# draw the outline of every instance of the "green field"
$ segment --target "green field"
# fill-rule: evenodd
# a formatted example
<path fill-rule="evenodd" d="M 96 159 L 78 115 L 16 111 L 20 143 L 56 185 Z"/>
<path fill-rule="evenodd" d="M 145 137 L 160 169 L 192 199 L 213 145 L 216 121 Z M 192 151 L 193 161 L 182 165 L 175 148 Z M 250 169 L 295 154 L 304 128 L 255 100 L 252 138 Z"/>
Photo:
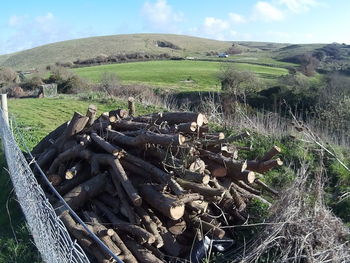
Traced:
<path fill-rule="evenodd" d="M 69 96 L 61 96 L 57 98 L 48 98 L 38 99 L 34 98 L 26 99 L 9 99 L 9 111 L 16 119 L 16 124 L 22 131 L 29 148 L 34 147 L 44 136 L 64 122 L 70 120 L 75 110 L 76 111 L 80 112 L 84 115 L 90 103 L 92 103 L 96 105 L 98 109 L 98 114 L 114 109 L 123 108 L 127 108 L 127 104 L 123 101 L 119 100 L 95 101 L 91 101 L 83 100 Z M 136 108 L 140 114 L 154 110 L 156 108 L 152 106 L 144 106 Z"/>
<path fill-rule="evenodd" d="M 119 64 L 113 64 L 79 68 L 74 69 L 74 72 L 82 77 L 94 82 L 99 82 L 104 72 L 114 72 L 122 82 L 126 84 L 142 84 L 152 86 L 164 87 L 177 89 L 179 91 L 216 91 L 220 89 L 220 84 L 217 78 L 220 68 L 223 64 L 220 62 L 194 61 L 185 60 L 181 61 L 160 61 L 138 62 Z M 255 65 L 246 63 L 236 63 L 235 66 L 238 70 L 244 70 L 251 71 L 263 78 L 270 79 L 274 79 L 279 76 L 288 73 L 288 70 L 284 68 L 278 68 L 259 65 Z M 189 79 L 191 81 L 185 81 Z"/>

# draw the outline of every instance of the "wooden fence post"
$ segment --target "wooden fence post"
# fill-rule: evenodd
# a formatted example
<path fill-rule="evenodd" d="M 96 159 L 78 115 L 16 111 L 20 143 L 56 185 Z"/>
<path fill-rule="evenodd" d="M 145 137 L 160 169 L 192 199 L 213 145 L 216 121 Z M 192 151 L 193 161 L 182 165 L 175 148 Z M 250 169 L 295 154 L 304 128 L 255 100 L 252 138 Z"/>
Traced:
<path fill-rule="evenodd" d="M 3 117 L 7 124 L 8 126 L 9 124 L 8 109 L 7 98 L 7 94 L 1 94 L 1 106 Z"/>

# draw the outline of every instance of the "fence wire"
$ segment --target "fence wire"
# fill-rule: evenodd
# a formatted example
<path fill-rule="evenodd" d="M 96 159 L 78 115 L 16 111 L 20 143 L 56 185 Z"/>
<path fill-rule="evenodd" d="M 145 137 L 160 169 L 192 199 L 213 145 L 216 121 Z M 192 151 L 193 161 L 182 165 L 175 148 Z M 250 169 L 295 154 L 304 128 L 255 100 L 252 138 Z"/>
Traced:
<path fill-rule="evenodd" d="M 57 216 L 54 210 L 37 181 L 15 139 L 4 119 L 0 108 L 0 136 L 3 146 L 11 179 L 19 202 L 36 245 L 42 257 L 43 261 L 47 262 L 60 263 L 71 262 L 75 263 L 90 262 L 84 251 L 76 242 L 72 240 L 66 228 L 62 222 Z"/>

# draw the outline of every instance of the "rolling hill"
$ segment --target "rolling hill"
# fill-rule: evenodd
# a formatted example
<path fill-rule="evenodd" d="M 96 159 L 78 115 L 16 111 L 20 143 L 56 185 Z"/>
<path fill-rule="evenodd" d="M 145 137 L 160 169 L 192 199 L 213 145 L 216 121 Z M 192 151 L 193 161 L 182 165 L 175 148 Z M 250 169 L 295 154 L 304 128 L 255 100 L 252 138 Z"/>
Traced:
<path fill-rule="evenodd" d="M 202 38 L 181 35 L 161 34 L 131 34 L 129 35 L 119 35 L 96 37 L 87 38 L 65 41 L 41 46 L 27 50 L 0 56 L 0 66 L 5 66 L 23 70 L 35 67 L 42 68 L 50 64 L 57 62 L 72 62 L 78 59 L 86 59 L 98 56 L 102 54 L 109 55 L 124 53 L 141 52 L 152 54 L 168 53 L 174 56 L 195 56 L 210 51 L 223 52 L 231 46 L 233 42 L 220 41 Z M 171 44 L 175 47 L 161 47 L 162 43 Z"/>

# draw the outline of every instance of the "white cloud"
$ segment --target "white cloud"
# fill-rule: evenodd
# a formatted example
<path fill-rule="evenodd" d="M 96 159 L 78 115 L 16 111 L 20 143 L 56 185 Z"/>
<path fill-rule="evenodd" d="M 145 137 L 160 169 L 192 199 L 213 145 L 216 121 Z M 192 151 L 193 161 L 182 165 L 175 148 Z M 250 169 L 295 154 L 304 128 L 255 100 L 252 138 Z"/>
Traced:
<path fill-rule="evenodd" d="M 10 17 L 8 21 L 8 25 L 12 27 L 17 26 L 21 24 L 25 17 L 24 16 L 20 16 L 14 15 Z"/>
<path fill-rule="evenodd" d="M 50 12 L 47 13 L 47 14 L 43 16 L 39 16 L 35 18 L 35 21 L 41 24 L 43 24 L 54 20 L 54 15 Z"/>
<path fill-rule="evenodd" d="M 235 13 L 229 13 L 229 17 L 232 22 L 235 23 L 240 24 L 238 23 L 243 23 L 247 22 L 246 18 L 243 16 L 239 14 Z"/>
<path fill-rule="evenodd" d="M 294 13 L 299 13 L 307 11 L 312 7 L 319 5 L 318 1 L 316 0 L 278 0 L 279 4 L 284 5 L 288 8 L 288 10 Z"/>
<path fill-rule="evenodd" d="M 256 20 L 260 20 L 268 22 L 269 21 L 279 21 L 284 19 L 284 15 L 283 12 L 276 7 L 271 4 L 267 2 L 260 1 L 255 4 L 253 14 L 253 19 Z"/>
<path fill-rule="evenodd" d="M 145 2 L 142 8 L 141 13 L 144 18 L 146 22 L 152 29 L 163 30 L 169 31 L 174 30 L 179 22 L 183 21 L 183 14 L 180 12 L 175 12 L 172 8 L 167 2 L 166 0 L 157 0 L 155 3 Z"/>

